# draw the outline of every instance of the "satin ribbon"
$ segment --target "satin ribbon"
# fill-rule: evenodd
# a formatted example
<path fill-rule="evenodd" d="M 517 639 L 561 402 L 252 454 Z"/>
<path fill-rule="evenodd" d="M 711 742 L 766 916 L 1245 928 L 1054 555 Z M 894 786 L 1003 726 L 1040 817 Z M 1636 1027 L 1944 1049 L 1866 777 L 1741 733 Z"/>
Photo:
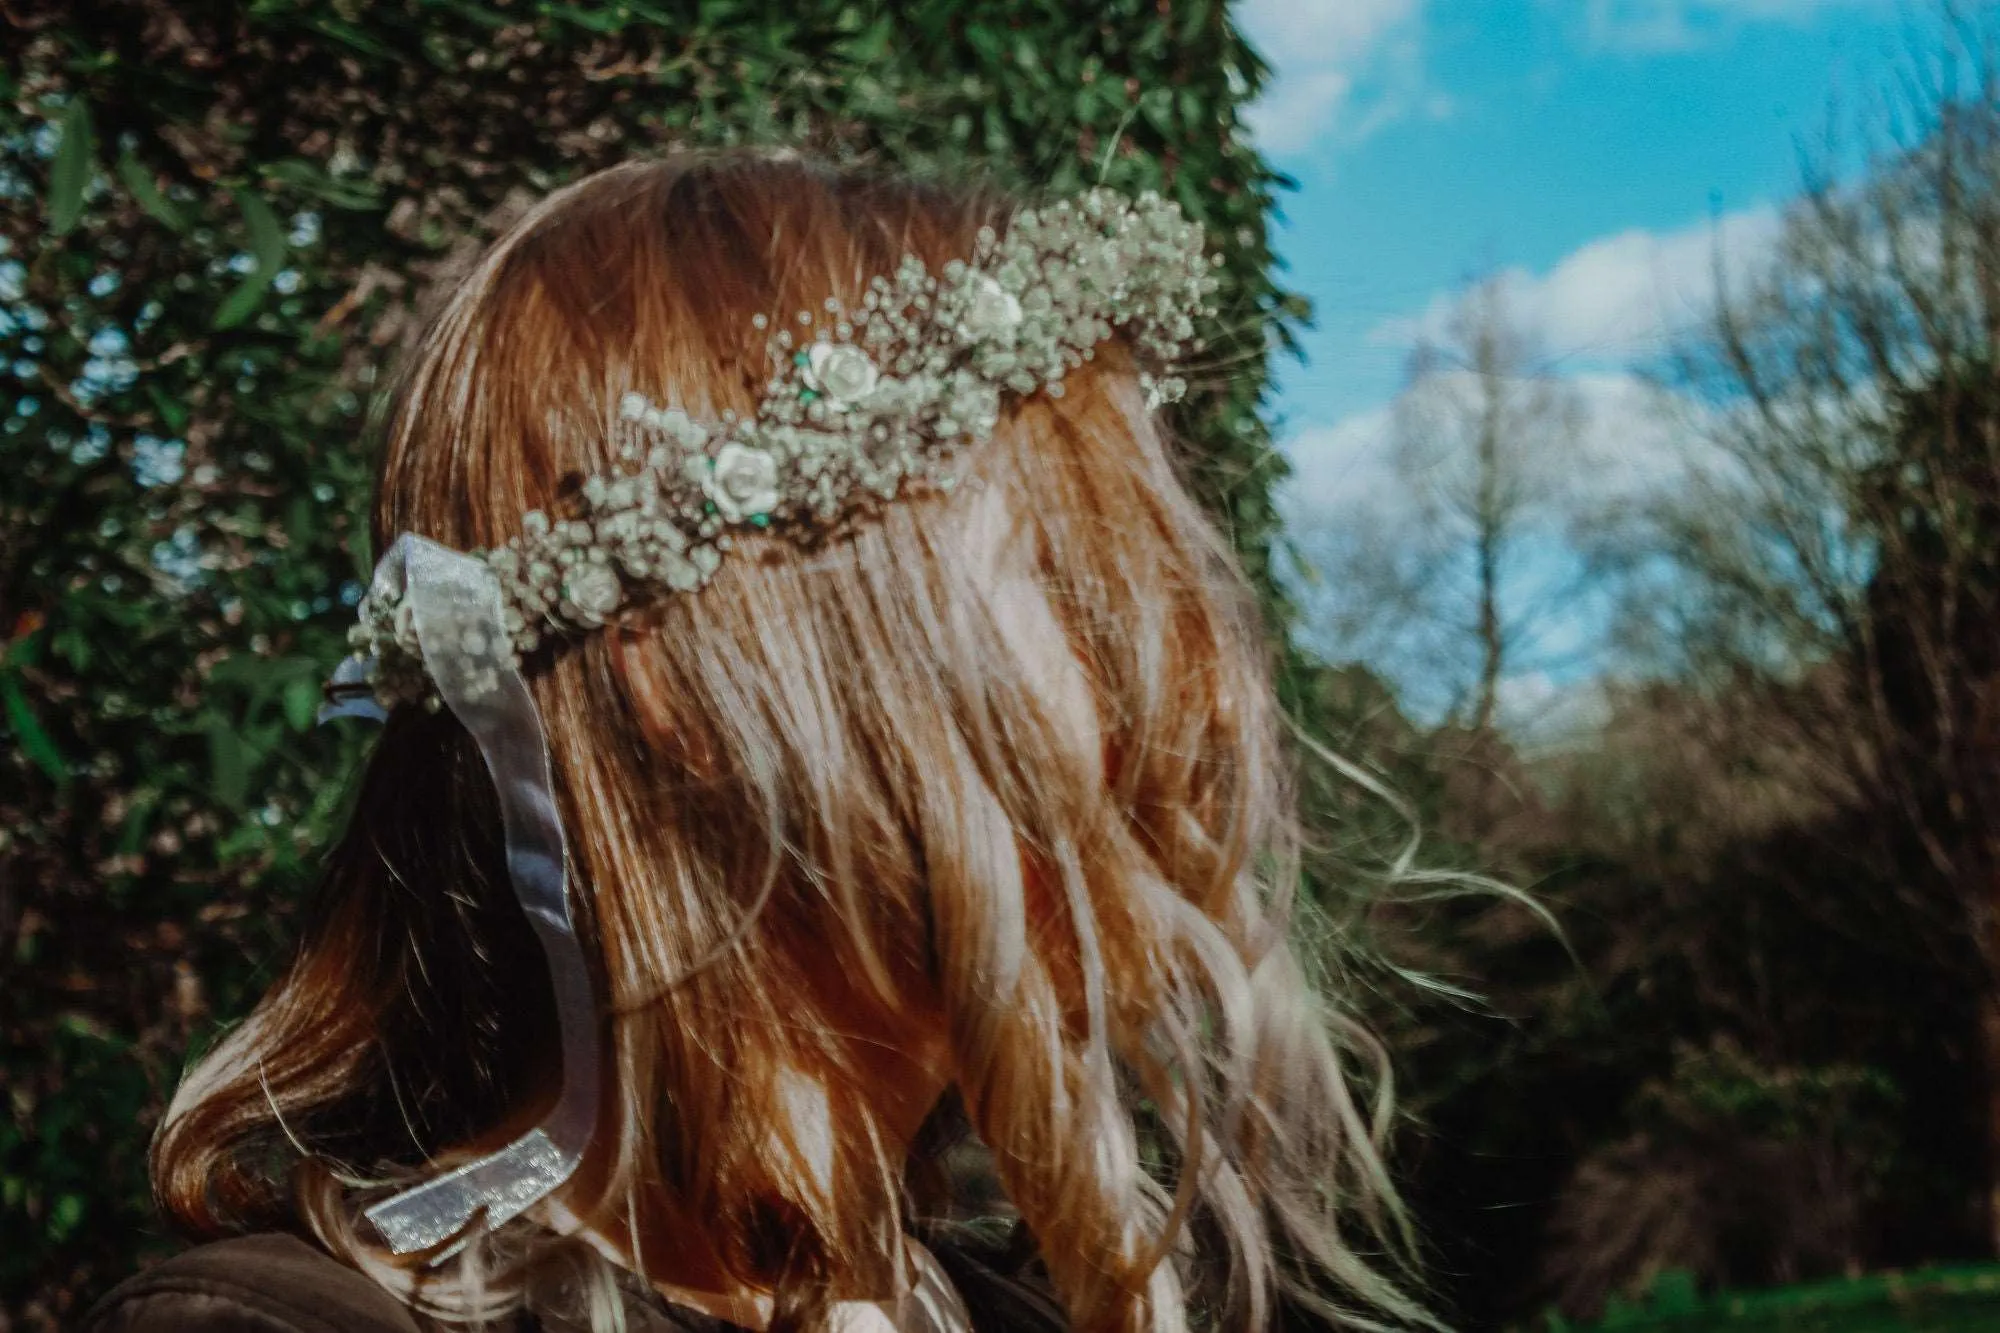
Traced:
<path fill-rule="evenodd" d="M 563 1065 L 561 1095 L 544 1121 L 499 1150 L 375 1204 L 363 1213 L 396 1254 L 430 1250 L 461 1234 L 482 1211 L 489 1230 L 511 1220 L 558 1188 L 577 1169 L 598 1111 L 600 1049 L 591 981 L 567 896 L 565 839 L 555 801 L 546 737 L 537 707 L 508 651 L 500 588 L 484 561 L 407 533 L 381 558 L 374 575 L 374 590 L 407 606 L 426 668 L 440 698 L 475 739 L 499 797 L 508 871 L 514 893 L 540 941 L 547 962 L 559 1023 Z M 339 716 L 386 717 L 380 705 L 367 697 L 342 699 L 321 709 L 321 720 Z M 348 658 L 332 678 L 337 686 L 368 680 L 373 664 Z M 430 1260 L 437 1263 L 463 1248 L 463 1238 Z"/>

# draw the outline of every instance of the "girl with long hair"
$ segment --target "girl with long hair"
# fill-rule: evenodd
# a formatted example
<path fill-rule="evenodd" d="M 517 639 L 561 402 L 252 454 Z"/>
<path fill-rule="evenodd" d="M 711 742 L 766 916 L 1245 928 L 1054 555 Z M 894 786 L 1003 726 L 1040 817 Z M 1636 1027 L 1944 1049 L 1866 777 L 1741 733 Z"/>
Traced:
<path fill-rule="evenodd" d="M 1409 1236 L 1378 1154 L 1388 1106 L 1354 1081 L 1377 1054 L 1313 994 L 1286 939 L 1299 836 L 1266 635 L 1230 550 L 1185 490 L 1157 409 L 1209 311 L 1199 231 L 1163 202 L 1092 195 L 1041 205 L 782 158 L 727 154 L 635 163 L 583 179 L 530 210 L 455 285 L 402 368 L 387 417 L 373 528 L 383 562 L 339 689 L 369 695 L 387 716 L 296 959 L 253 1013 L 187 1073 L 154 1141 L 156 1193 L 178 1227 L 209 1242 L 128 1282 L 94 1314 L 95 1329 L 508 1327 L 997 1330 L 1175 1333 L 1198 1326 L 1261 1331 L 1299 1310 L 1354 1327 L 1426 1324 L 1405 1290 Z"/>

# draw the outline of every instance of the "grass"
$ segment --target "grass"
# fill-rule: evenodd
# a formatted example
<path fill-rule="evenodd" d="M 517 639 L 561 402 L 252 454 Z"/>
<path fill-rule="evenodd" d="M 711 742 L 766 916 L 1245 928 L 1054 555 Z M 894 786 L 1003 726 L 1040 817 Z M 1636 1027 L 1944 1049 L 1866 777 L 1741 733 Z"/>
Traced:
<path fill-rule="evenodd" d="M 1970 1333 L 2000 1330 L 2000 1264 L 1930 1268 L 1833 1280 L 1753 1292 L 1699 1293 L 1690 1275 L 1678 1272 L 1663 1273 L 1640 1304 L 1614 1303 L 1599 1322 L 1578 1327 L 1551 1315 L 1544 1324 L 1549 1333 L 1696 1333 L 1701 1330 L 1729 1330 L 1733 1333 Z"/>

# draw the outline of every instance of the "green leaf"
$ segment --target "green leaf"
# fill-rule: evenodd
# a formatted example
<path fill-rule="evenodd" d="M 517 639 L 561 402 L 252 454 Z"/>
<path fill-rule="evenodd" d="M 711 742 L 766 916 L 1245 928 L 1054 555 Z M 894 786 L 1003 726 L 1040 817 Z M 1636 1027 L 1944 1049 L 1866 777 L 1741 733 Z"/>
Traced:
<path fill-rule="evenodd" d="M 1178 93 L 1177 103 L 1183 127 L 1191 129 L 1212 122 L 1212 118 L 1201 96 L 1195 89 L 1184 87 Z"/>
<path fill-rule="evenodd" d="M 298 495 L 287 505 L 286 532 L 289 540 L 302 549 L 311 543 L 317 529 L 316 506 L 310 496 Z"/>
<path fill-rule="evenodd" d="M 380 206 L 380 188 L 371 180 L 363 178 L 342 180 L 328 175 L 314 163 L 295 157 L 267 165 L 261 169 L 265 177 L 311 195 L 334 207 L 351 210 L 363 210 Z"/>
<path fill-rule="evenodd" d="M 40 662 L 45 643 L 41 630 L 45 627 L 37 620 L 34 624 L 9 642 L 0 643 L 0 669 L 30 667 Z"/>
<path fill-rule="evenodd" d="M 257 262 L 259 273 L 270 277 L 282 267 L 287 247 L 285 230 L 276 213 L 261 196 L 247 189 L 233 192 L 239 208 L 243 215 L 248 233 L 251 253 Z"/>
<path fill-rule="evenodd" d="M 22 752 L 58 785 L 66 784 L 68 777 L 67 764 L 58 748 L 39 722 L 20 687 L 18 678 L 11 673 L 0 677 L 0 701 L 4 701 L 4 708 L 9 728 Z"/>
<path fill-rule="evenodd" d="M 51 1210 L 48 1225 L 48 1233 L 51 1239 L 61 1241 L 73 1233 L 81 1221 L 85 1210 L 85 1202 L 81 1196 L 71 1193 L 59 1196 Z"/>
<path fill-rule="evenodd" d="M 54 652 L 68 662 L 72 668 L 80 672 L 88 669 L 94 654 L 89 636 L 75 627 L 65 627 L 53 636 L 51 646 Z"/>
<path fill-rule="evenodd" d="M 249 753 L 241 738 L 225 718 L 216 717 L 211 720 L 208 730 L 212 787 L 217 801 L 232 810 L 242 810 L 247 797 L 249 784 Z"/>
<path fill-rule="evenodd" d="M 164 424 L 172 434 L 178 435 L 185 429 L 189 416 L 188 405 L 166 393 L 152 378 L 147 378 L 146 385 L 149 397 Z"/>
<path fill-rule="evenodd" d="M 85 192 L 94 170 L 94 138 L 88 101 L 79 94 L 73 96 L 64 110 L 60 124 L 60 139 L 54 155 L 46 207 L 48 230 L 52 236 L 63 236 L 75 226 L 81 215 Z"/>
<path fill-rule="evenodd" d="M 133 800 L 121 828 L 117 846 L 121 854 L 132 854 L 138 852 L 143 842 L 157 803 L 155 798 L 143 794 Z"/>
<path fill-rule="evenodd" d="M 269 278 L 261 274 L 252 274 L 244 279 L 218 309 L 212 321 L 213 329 L 226 330 L 239 326 L 255 312 L 269 286 Z"/>
<path fill-rule="evenodd" d="M 846 59 L 861 67 L 872 67 L 887 58 L 896 29 L 890 19 L 883 17 L 847 41 L 843 54 Z"/>
<path fill-rule="evenodd" d="M 966 42 L 986 65 L 1000 65 L 1006 60 L 999 33 L 986 23 L 976 22 L 967 26 L 964 36 Z"/>
<path fill-rule="evenodd" d="M 385 59 L 395 60 L 395 53 L 354 25 L 333 17 L 318 17 L 311 20 L 311 26 L 356 50 Z"/>
<path fill-rule="evenodd" d="M 218 309 L 212 321 L 212 328 L 224 330 L 238 326 L 255 313 L 284 260 L 286 245 L 284 229 L 276 214 L 261 197 L 246 189 L 233 192 L 245 222 L 251 254 L 256 262 L 256 269 L 245 277 Z"/>
<path fill-rule="evenodd" d="M 254 693 L 282 674 L 285 668 L 281 662 L 250 652 L 238 652 L 213 664 L 208 671 L 207 680 L 213 686 L 235 686 Z"/>
<path fill-rule="evenodd" d="M 182 234 L 187 228 L 187 220 L 159 188 L 153 173 L 128 149 L 120 155 L 115 165 L 115 172 L 127 191 L 146 213 L 172 231 Z"/>
<path fill-rule="evenodd" d="M 286 684 L 282 697 L 283 707 L 287 721 L 294 730 L 304 732 L 313 729 L 322 696 L 321 688 L 312 678 L 296 677 Z"/>
<path fill-rule="evenodd" d="M 369 522 L 366 509 L 358 506 L 350 510 L 349 516 L 350 522 L 343 545 L 349 554 L 356 579 L 365 586 L 372 580 L 375 561 L 373 557 Z"/>
<path fill-rule="evenodd" d="M 548 4 L 543 7 L 542 12 L 545 16 L 568 22 L 586 30 L 602 34 L 617 33 L 627 26 L 627 17 L 614 10 L 602 10 L 577 6 Z"/>

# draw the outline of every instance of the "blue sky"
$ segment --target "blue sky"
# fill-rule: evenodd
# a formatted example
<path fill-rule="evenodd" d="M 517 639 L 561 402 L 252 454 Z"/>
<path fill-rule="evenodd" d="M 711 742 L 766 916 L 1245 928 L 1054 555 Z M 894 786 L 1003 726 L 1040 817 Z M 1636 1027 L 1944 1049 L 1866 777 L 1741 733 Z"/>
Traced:
<path fill-rule="evenodd" d="M 1638 420 L 1631 366 L 1685 325 L 1707 300 L 1717 239 L 1731 266 L 1752 264 L 1776 237 L 1778 209 L 1798 188 L 1801 143 L 1821 144 L 1834 101 L 1853 109 L 1882 92 L 1912 37 L 1933 30 L 1927 10 L 1896 0 L 1241 0 L 1236 19 L 1277 71 L 1251 118 L 1260 147 L 1300 185 L 1283 200 L 1278 244 L 1289 285 L 1314 299 L 1317 325 L 1304 336 L 1308 359 L 1278 366 L 1278 435 L 1298 474 L 1286 499 L 1295 525 L 1334 522 L 1354 504 L 1370 505 L 1384 486 L 1388 412 L 1416 335 L 1439 325 L 1469 274 L 1502 271 L 1518 320 L 1553 353 L 1587 399 L 1603 470 L 1656 475 L 1659 431 Z"/>

